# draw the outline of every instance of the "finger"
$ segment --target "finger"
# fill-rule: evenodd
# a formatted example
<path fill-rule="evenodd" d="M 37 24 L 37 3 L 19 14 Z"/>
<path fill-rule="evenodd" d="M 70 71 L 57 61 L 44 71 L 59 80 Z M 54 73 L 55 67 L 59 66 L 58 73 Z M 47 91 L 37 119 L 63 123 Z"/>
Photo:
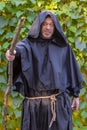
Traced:
<path fill-rule="evenodd" d="M 16 58 L 15 57 L 14 55 L 10 55 L 10 51 L 8 49 L 6 52 L 6 57 L 8 61 L 12 61 Z M 16 54 L 16 51 L 15 52 Z"/>
<path fill-rule="evenodd" d="M 74 102 L 76 103 L 70 107 L 72 107 L 72 111 L 75 112 L 79 109 L 79 103 L 78 102 Z"/>

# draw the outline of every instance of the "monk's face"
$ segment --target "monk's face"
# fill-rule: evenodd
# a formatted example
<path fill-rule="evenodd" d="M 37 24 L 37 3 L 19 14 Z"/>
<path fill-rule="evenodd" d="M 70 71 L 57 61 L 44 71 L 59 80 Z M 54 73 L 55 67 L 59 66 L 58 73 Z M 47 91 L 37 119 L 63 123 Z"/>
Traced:
<path fill-rule="evenodd" d="M 52 17 L 47 17 L 43 23 L 41 27 L 41 32 L 42 38 L 46 39 L 50 39 L 52 36 L 54 32 L 54 24 L 52 19 L 50 18 Z"/>

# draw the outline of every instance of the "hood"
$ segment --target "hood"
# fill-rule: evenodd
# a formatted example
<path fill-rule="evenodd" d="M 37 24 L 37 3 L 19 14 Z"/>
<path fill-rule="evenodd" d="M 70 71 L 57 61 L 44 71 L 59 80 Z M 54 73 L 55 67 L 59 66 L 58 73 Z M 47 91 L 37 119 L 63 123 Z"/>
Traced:
<path fill-rule="evenodd" d="M 34 39 L 38 39 L 40 36 L 40 31 L 42 23 L 43 23 L 47 16 L 50 16 L 52 19 L 54 23 L 55 27 L 54 36 L 53 34 L 53 39 L 52 39 L 54 43 L 56 43 L 58 45 L 64 46 L 68 44 L 67 40 L 63 32 L 59 22 L 55 14 L 49 11 L 42 11 L 37 17 L 31 27 L 28 35 L 28 38 L 30 38 L 34 40 Z"/>

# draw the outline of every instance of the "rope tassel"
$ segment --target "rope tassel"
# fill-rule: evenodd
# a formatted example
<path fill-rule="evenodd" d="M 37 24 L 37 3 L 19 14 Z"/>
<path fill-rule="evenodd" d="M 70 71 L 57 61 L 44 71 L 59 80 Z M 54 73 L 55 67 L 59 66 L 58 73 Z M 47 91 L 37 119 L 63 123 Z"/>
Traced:
<path fill-rule="evenodd" d="M 56 98 L 57 97 L 53 96 L 51 98 L 50 96 L 51 102 L 51 111 L 53 116 L 52 117 L 49 127 L 50 128 L 55 120 L 56 120 L 56 113 L 55 106 L 56 102 L 55 104 L 56 100 Z"/>

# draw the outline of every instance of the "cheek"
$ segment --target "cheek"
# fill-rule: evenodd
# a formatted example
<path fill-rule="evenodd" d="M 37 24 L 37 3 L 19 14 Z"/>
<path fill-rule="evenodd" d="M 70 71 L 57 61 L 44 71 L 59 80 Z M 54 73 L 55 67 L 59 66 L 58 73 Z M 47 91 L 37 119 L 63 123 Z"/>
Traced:
<path fill-rule="evenodd" d="M 46 28 L 44 26 L 41 30 L 42 34 L 46 31 Z"/>
<path fill-rule="evenodd" d="M 52 35 L 54 32 L 54 28 L 51 29 Z"/>
<path fill-rule="evenodd" d="M 54 33 L 55 28 L 53 26 L 52 30 Z"/>

